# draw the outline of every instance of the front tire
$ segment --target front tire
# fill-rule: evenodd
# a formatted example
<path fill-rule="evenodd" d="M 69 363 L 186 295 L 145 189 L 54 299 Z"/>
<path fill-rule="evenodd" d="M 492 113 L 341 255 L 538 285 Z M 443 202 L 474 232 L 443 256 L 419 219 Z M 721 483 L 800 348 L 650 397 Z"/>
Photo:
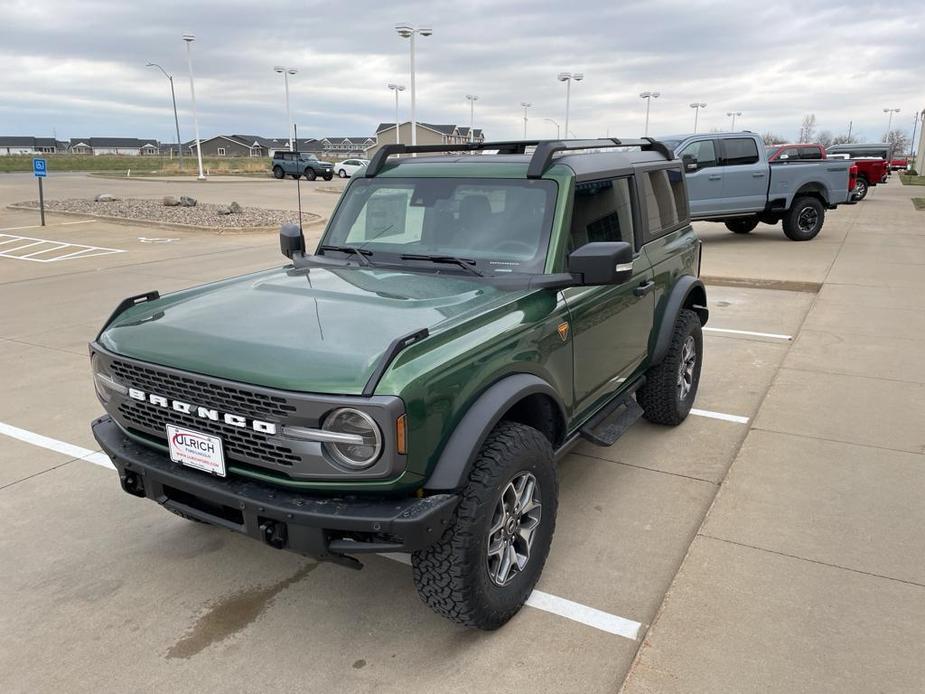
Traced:
<path fill-rule="evenodd" d="M 316 179 L 316 173 L 313 169 L 309 168 L 305 168 L 304 174 L 307 180 L 312 181 Z"/>
<path fill-rule="evenodd" d="M 546 561 L 555 527 L 558 492 L 558 481 L 550 441 L 536 429 L 516 422 L 501 421 L 486 439 L 475 462 L 451 524 L 437 543 L 412 555 L 414 581 L 419 597 L 435 612 L 459 624 L 486 630 L 498 629 L 518 612 L 534 588 Z"/>
<path fill-rule="evenodd" d="M 341 178 L 347 178 L 347 174 L 345 170 L 344 169 L 340 169 L 338 172 L 338 176 Z"/>
<path fill-rule="evenodd" d="M 282 167 L 278 166 L 274 166 L 272 171 L 274 178 L 279 179 L 283 179 L 285 175 L 284 171 L 283 171 Z"/>
<path fill-rule="evenodd" d="M 675 323 L 673 334 L 667 353 L 661 362 L 647 371 L 645 384 L 636 392 L 637 401 L 643 409 L 645 418 L 654 423 L 673 426 L 682 423 L 690 412 L 698 390 L 702 361 L 703 340 L 701 323 L 696 313 L 689 309 L 682 309 Z"/>
<path fill-rule="evenodd" d="M 856 180 L 855 191 L 856 195 L 856 199 L 859 201 L 863 200 L 867 195 L 869 191 L 869 185 L 866 179 L 859 176 Z"/>
<path fill-rule="evenodd" d="M 793 201 L 791 208 L 785 215 L 783 219 L 783 229 L 786 236 L 792 241 L 807 241 L 816 237 L 824 224 L 825 214 L 825 209 L 820 201 L 813 197 L 800 197 Z"/>
<path fill-rule="evenodd" d="M 759 220 L 756 218 L 743 218 L 739 219 L 731 219 L 726 221 L 725 225 L 728 230 L 738 234 L 747 234 L 756 228 Z"/>

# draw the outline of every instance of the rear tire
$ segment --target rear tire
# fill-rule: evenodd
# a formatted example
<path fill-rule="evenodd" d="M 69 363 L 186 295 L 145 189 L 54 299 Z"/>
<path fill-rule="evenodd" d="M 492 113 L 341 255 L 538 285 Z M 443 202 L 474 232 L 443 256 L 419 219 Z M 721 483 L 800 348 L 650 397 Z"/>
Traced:
<path fill-rule="evenodd" d="M 856 195 L 856 199 L 859 201 L 865 199 L 869 191 L 869 185 L 866 179 L 859 176 L 856 180 L 855 191 Z"/>
<path fill-rule="evenodd" d="M 307 180 L 312 181 L 316 179 L 316 174 L 314 170 L 310 168 L 306 168 L 304 174 Z"/>
<path fill-rule="evenodd" d="M 536 429 L 516 422 L 501 421 L 486 439 L 475 461 L 451 524 L 437 543 L 412 555 L 414 581 L 419 597 L 435 612 L 457 623 L 485 630 L 497 629 L 517 613 L 531 593 L 545 564 L 555 527 L 558 490 L 557 474 L 549 440 Z"/>
<path fill-rule="evenodd" d="M 274 178 L 279 179 L 283 179 L 285 175 L 283 169 L 279 166 L 274 166 L 272 171 Z"/>
<path fill-rule="evenodd" d="M 728 230 L 734 233 L 741 234 L 747 234 L 756 228 L 759 220 L 756 218 L 742 218 L 740 219 L 731 219 L 726 221 L 725 225 Z"/>
<path fill-rule="evenodd" d="M 676 321 L 669 348 L 662 361 L 648 370 L 645 383 L 636 393 L 637 401 L 644 411 L 644 418 L 654 423 L 673 426 L 682 423 L 690 412 L 698 390 L 702 361 L 702 326 L 696 313 L 689 309 L 682 309 Z"/>
<path fill-rule="evenodd" d="M 341 178 L 347 178 L 347 174 L 345 170 L 344 169 L 340 169 L 338 172 L 338 176 Z"/>
<path fill-rule="evenodd" d="M 807 241 L 816 237 L 824 224 L 825 212 L 823 205 L 816 197 L 800 197 L 795 199 L 783 219 L 783 229 L 786 236 L 792 241 Z"/>

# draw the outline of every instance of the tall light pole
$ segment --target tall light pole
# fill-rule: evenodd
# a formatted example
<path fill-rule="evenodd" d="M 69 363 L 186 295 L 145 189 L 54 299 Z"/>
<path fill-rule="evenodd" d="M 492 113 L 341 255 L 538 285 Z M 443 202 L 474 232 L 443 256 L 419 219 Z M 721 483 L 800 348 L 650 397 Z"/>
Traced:
<path fill-rule="evenodd" d="M 694 128 L 693 133 L 696 134 L 697 132 L 699 109 L 704 108 L 708 105 L 703 102 L 696 102 L 690 104 L 690 108 L 695 109 Z"/>
<path fill-rule="evenodd" d="M 731 117 L 732 118 L 731 125 L 731 131 L 735 131 L 735 121 L 737 116 L 741 116 L 743 112 L 727 112 L 726 115 Z"/>
<path fill-rule="evenodd" d="M 544 120 L 554 124 L 557 129 L 557 139 L 560 139 L 560 124 L 556 121 L 554 119 L 548 118 L 544 118 Z"/>
<path fill-rule="evenodd" d="M 278 74 L 282 74 L 284 78 L 285 92 L 285 99 L 287 118 L 287 128 L 289 143 L 289 147 L 290 151 L 294 151 L 293 140 L 293 124 L 291 116 L 288 80 L 288 75 L 294 75 L 298 72 L 296 69 L 280 66 L 276 66 L 272 69 Z"/>
<path fill-rule="evenodd" d="M 894 113 L 899 113 L 901 109 L 899 108 L 884 108 L 883 112 L 889 114 L 888 123 L 888 127 L 883 141 L 889 143 L 889 139 L 891 128 L 892 117 Z"/>
<path fill-rule="evenodd" d="M 395 138 L 396 144 L 400 144 L 400 139 L 399 130 L 400 126 L 399 119 L 399 93 L 405 90 L 406 86 L 395 83 L 388 83 L 388 88 L 394 91 L 395 95 Z"/>
<path fill-rule="evenodd" d="M 915 138 L 918 124 L 920 120 L 920 116 L 919 112 L 915 112 L 914 115 L 912 136 L 910 142 L 910 158 L 914 160 L 915 156 L 915 150 L 916 142 Z M 923 123 L 923 127 L 925 127 L 925 123 Z M 925 115 L 925 112 L 922 113 Z"/>
<path fill-rule="evenodd" d="M 188 68 L 190 81 L 191 97 L 194 121 L 194 131 L 196 142 L 196 146 L 198 165 L 198 180 L 204 180 L 206 178 L 203 171 L 200 136 L 198 125 L 198 119 L 196 107 L 194 81 L 191 54 L 191 43 L 195 40 L 195 36 L 191 34 L 183 34 L 182 38 L 186 43 Z"/>
<path fill-rule="evenodd" d="M 179 163 L 179 167 L 182 172 L 183 169 L 182 143 L 180 139 L 180 135 L 177 110 L 173 79 L 172 75 L 168 74 L 159 64 L 148 62 L 145 67 L 155 67 L 159 69 L 169 81 L 170 85 L 173 108 L 177 139 Z"/>
<path fill-rule="evenodd" d="M 584 78 L 583 73 L 560 72 L 557 78 L 558 80 L 566 83 L 566 98 L 565 121 L 565 126 L 566 138 L 568 138 L 569 128 L 570 92 L 570 87 L 571 81 L 580 81 Z"/>
<path fill-rule="evenodd" d="M 644 135 L 647 136 L 648 132 L 650 109 L 651 99 L 660 97 L 660 92 L 656 91 L 643 91 L 639 96 L 646 101 L 646 115 L 645 120 Z"/>
<path fill-rule="evenodd" d="M 406 23 L 396 24 L 394 28 L 400 37 L 410 39 L 410 88 L 411 110 L 411 132 L 412 146 L 416 145 L 416 96 L 415 73 L 415 36 L 419 34 L 424 37 L 429 37 L 433 33 L 431 27 L 415 27 Z"/>
<path fill-rule="evenodd" d="M 523 119 L 524 129 L 523 136 L 525 140 L 527 137 L 527 129 L 528 117 L 527 113 L 532 104 L 528 102 L 521 102 L 521 106 L 523 107 L 524 111 Z"/>
<path fill-rule="evenodd" d="M 467 94 L 465 98 L 469 101 L 470 107 L 470 116 L 469 137 L 469 141 L 472 142 L 474 141 L 474 133 L 473 129 L 474 125 L 474 105 L 475 101 L 477 101 L 479 97 L 475 95 Z"/>

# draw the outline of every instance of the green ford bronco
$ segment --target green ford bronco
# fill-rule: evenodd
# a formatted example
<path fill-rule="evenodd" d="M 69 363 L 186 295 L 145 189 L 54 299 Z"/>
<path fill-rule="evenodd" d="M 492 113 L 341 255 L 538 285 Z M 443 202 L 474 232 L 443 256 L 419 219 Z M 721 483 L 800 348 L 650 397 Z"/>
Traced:
<path fill-rule="evenodd" d="M 181 516 L 243 533 L 269 545 L 359 568 L 358 554 L 410 552 L 416 591 L 433 610 L 459 623 L 485 629 L 499 628 L 523 606 L 542 572 L 554 533 L 557 507 L 557 462 L 581 439 L 609 446 L 638 418 L 675 426 L 688 416 L 698 388 L 708 301 L 699 274 L 701 244 L 691 229 L 682 164 L 659 141 L 608 139 L 424 146 L 386 145 L 345 190 L 314 254 L 307 253 L 300 228 L 284 225 L 280 245 L 291 264 L 162 296 L 154 292 L 122 301 L 90 347 L 94 385 L 107 414 L 91 424 L 96 439 L 115 464 L 125 493 L 155 501 Z M 439 152 L 444 156 L 396 158 L 396 154 Z"/>

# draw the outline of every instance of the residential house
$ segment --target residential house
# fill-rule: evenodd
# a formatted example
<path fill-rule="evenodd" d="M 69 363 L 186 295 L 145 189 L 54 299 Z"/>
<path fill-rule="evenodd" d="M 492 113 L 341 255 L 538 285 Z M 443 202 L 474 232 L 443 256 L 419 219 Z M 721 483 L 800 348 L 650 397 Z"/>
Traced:
<path fill-rule="evenodd" d="M 68 151 L 73 154 L 91 154 L 95 156 L 106 155 L 149 156 L 157 156 L 160 152 L 159 142 L 155 139 L 149 139 L 114 137 L 91 137 L 89 138 L 71 138 L 69 144 Z"/>
<path fill-rule="evenodd" d="M 460 144 L 470 141 L 469 128 L 452 124 L 434 124 L 418 122 L 417 126 L 416 143 L 420 145 Z M 394 123 L 380 123 L 376 132 L 377 144 L 365 151 L 367 158 L 375 154 L 383 144 L 396 143 L 396 128 Z M 399 142 L 406 144 L 411 144 L 411 125 L 410 120 L 399 124 L 398 130 Z M 476 142 L 484 142 L 484 132 L 480 129 L 472 129 L 472 139 Z"/>
<path fill-rule="evenodd" d="M 203 156 L 214 157 L 272 157 L 277 150 L 289 150 L 289 138 L 265 138 L 260 136 L 250 135 L 233 134 L 231 135 L 219 135 L 209 138 L 200 140 Z M 195 140 L 184 143 L 184 154 L 196 155 Z"/>
<path fill-rule="evenodd" d="M 61 144 L 55 138 L 51 137 L 13 136 L 0 136 L 0 156 L 15 155 L 37 154 L 42 153 L 56 153 L 62 151 Z"/>

